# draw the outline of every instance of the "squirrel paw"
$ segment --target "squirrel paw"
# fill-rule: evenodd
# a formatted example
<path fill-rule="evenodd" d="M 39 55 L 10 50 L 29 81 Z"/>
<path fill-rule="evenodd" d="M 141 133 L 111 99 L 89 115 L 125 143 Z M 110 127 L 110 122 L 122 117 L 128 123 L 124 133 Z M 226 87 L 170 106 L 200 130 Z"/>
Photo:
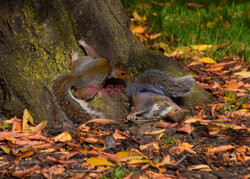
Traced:
<path fill-rule="evenodd" d="M 71 62 L 73 62 L 77 60 L 78 58 L 78 53 L 72 50 L 70 54 L 71 58 Z"/>

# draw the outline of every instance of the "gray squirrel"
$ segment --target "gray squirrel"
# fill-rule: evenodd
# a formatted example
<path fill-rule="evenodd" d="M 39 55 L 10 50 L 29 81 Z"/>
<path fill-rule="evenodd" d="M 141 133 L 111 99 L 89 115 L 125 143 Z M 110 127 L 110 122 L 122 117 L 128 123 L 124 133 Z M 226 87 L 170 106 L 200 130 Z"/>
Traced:
<path fill-rule="evenodd" d="M 157 69 L 149 69 L 142 74 L 137 78 L 133 84 L 128 87 L 133 93 L 129 92 L 132 97 L 133 103 L 130 114 L 127 117 L 127 119 L 137 121 L 145 121 L 142 119 L 148 120 L 161 119 L 165 119 L 167 118 L 173 121 L 178 122 L 182 121 L 185 117 L 187 110 L 181 108 L 171 99 L 176 98 L 184 97 L 191 91 L 195 84 L 193 78 L 189 75 L 179 78 L 169 75 L 162 71 Z"/>

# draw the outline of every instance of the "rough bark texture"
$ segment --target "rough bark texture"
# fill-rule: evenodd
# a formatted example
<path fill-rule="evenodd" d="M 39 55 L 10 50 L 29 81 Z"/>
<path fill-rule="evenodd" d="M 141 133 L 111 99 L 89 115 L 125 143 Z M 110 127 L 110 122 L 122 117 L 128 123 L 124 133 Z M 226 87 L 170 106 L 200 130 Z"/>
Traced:
<path fill-rule="evenodd" d="M 65 121 L 66 119 L 56 102 L 51 91 L 51 83 L 54 77 L 60 73 L 65 73 L 69 72 L 69 55 L 71 50 L 83 52 L 77 45 L 77 40 L 83 39 L 93 47 L 97 51 L 100 56 L 113 60 L 122 57 L 129 67 L 133 79 L 141 72 L 149 68 L 158 68 L 163 70 L 167 73 L 177 76 L 181 76 L 187 73 L 180 64 L 176 61 L 155 53 L 144 47 L 130 31 L 128 19 L 120 1 L 116 0 L 38 0 L 32 1 L 2 0 L 0 4 L 0 88 L 1 102 L 0 106 L 3 113 L 9 117 L 17 114 L 21 115 L 24 108 L 28 108 L 34 118 L 37 122 L 42 120 L 57 121 Z M 95 108 L 102 109 L 108 113 L 111 118 L 120 118 L 126 115 L 128 107 L 127 99 L 123 96 L 122 98 L 112 97 L 104 97 L 108 99 L 96 99 L 91 103 Z M 209 94 L 197 86 L 192 94 L 187 97 L 183 102 L 184 107 L 190 108 L 196 104 L 203 103 L 209 99 Z M 114 106 L 117 108 L 109 107 L 109 103 Z"/>

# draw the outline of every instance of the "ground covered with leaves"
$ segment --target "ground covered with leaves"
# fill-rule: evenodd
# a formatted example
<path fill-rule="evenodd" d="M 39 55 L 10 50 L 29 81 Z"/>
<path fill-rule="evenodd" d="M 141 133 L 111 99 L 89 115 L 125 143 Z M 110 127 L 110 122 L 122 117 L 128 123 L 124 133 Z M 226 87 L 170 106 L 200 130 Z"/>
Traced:
<path fill-rule="evenodd" d="M 93 119 L 79 126 L 73 137 L 67 132 L 54 136 L 49 135 L 45 129 L 46 121 L 34 126 L 32 118 L 28 111 L 24 110 L 23 119 L 14 118 L 1 122 L 0 143 L 1 152 L 0 163 L 0 175 L 5 178 L 12 177 L 22 178 L 26 177 L 45 178 L 57 177 L 68 178 L 80 178 L 84 177 L 95 178 L 101 177 L 106 178 L 136 178 L 140 177 L 149 178 L 249 178 L 249 161 L 250 157 L 249 142 L 249 91 L 249 73 L 239 58 L 224 57 L 218 64 L 210 60 L 190 63 L 187 67 L 202 87 L 210 91 L 216 97 L 213 102 L 196 107 L 197 115 L 187 117 L 182 123 L 173 123 L 162 121 L 151 123 L 146 123 L 139 125 L 122 119 L 123 124 L 109 119 Z"/>
<path fill-rule="evenodd" d="M 249 171 L 250 148 L 249 125 L 249 82 L 250 76 L 248 60 L 249 52 L 246 43 L 248 38 L 244 38 L 247 7 L 243 4 L 231 4 L 223 1 L 221 5 L 214 3 L 210 5 L 206 4 L 190 3 L 184 4 L 179 1 L 144 1 L 148 3 L 128 7 L 132 31 L 143 43 L 165 55 L 183 63 L 185 67 L 194 78 L 198 84 L 214 96 L 214 100 L 207 104 L 195 106 L 195 112 L 180 123 L 173 123 L 166 121 L 151 122 L 142 124 L 136 124 L 126 120 L 116 121 L 108 119 L 93 119 L 77 127 L 75 133 L 71 135 L 67 132 L 52 136 L 45 128 L 47 121 L 34 125 L 33 120 L 28 111 L 24 110 L 22 120 L 16 117 L 0 122 L 0 178 L 128 178 L 190 178 L 205 179 L 228 178 L 250 178 Z"/>

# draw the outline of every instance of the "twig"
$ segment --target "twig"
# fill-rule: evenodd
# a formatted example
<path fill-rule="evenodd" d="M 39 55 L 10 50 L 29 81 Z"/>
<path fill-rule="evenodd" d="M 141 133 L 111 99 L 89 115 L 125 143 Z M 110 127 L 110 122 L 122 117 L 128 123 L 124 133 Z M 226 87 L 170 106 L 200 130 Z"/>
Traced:
<path fill-rule="evenodd" d="M 189 157 L 188 153 L 187 155 L 185 155 L 180 159 L 176 162 L 175 163 L 174 165 L 176 166 L 180 164 L 181 162 L 185 160 L 188 155 Z"/>

